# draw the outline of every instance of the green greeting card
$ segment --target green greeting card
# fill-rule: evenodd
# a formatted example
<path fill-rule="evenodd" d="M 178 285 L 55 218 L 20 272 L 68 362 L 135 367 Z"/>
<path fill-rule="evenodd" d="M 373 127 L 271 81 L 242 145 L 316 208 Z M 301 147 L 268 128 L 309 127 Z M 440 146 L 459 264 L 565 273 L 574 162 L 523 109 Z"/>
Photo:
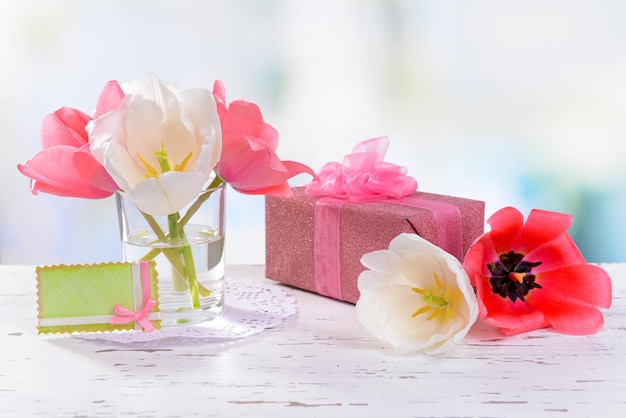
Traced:
<path fill-rule="evenodd" d="M 83 265 L 62 265 L 37 267 L 38 322 L 37 327 L 40 334 L 126 330 L 150 331 L 161 328 L 158 303 L 158 283 L 154 262 L 110 263 Z"/>

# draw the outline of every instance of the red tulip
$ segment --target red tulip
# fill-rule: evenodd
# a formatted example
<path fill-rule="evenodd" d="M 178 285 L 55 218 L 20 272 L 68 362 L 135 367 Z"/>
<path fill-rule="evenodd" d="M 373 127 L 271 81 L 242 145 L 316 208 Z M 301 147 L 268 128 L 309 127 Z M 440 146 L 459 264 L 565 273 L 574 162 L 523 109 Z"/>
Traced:
<path fill-rule="evenodd" d="M 558 332 L 579 335 L 593 334 L 601 328 L 604 322 L 603 316 L 598 307 L 610 308 L 612 298 L 611 281 L 608 275 L 601 267 L 588 264 L 567 232 L 572 220 L 571 215 L 533 209 L 524 225 L 523 215 L 516 209 L 508 207 L 495 213 L 488 221 L 492 230 L 478 238 L 468 251 L 463 264 L 476 289 L 479 306 L 479 317 L 486 323 L 497 327 L 508 335 L 551 326 Z"/>
<path fill-rule="evenodd" d="M 31 190 L 33 194 L 42 192 L 59 196 L 96 199 L 110 196 L 119 188 L 103 167 L 91 154 L 86 127 L 93 118 L 77 109 L 63 107 L 45 117 L 42 123 L 41 132 L 41 143 L 43 150 L 38 153 L 24 164 L 18 164 L 18 170 L 23 174 L 31 179 Z M 96 117 L 117 107 L 124 95 L 118 83 L 112 80 L 104 88 L 99 98 L 96 110 Z"/>
<path fill-rule="evenodd" d="M 257 194 L 287 196 L 292 196 L 292 191 L 287 180 L 301 173 L 308 173 L 315 177 L 314 172 L 306 165 L 291 161 L 281 161 L 276 152 L 278 144 L 278 132 L 263 120 L 262 113 L 256 104 L 242 100 L 238 100 L 226 105 L 224 84 L 220 81 L 214 83 L 213 93 L 216 100 L 222 129 L 222 153 L 216 169 L 220 177 L 238 191 L 245 194 Z"/>

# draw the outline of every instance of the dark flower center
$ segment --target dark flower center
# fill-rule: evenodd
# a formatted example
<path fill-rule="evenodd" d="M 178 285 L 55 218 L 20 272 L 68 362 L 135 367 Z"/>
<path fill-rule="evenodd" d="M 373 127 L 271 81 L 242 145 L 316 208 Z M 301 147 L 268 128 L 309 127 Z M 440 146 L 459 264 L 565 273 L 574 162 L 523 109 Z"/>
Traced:
<path fill-rule="evenodd" d="M 523 261 L 524 255 L 513 251 L 499 255 L 499 261 L 487 264 L 488 269 L 491 273 L 490 282 L 493 292 L 499 295 L 503 298 L 509 298 L 513 303 L 518 299 L 525 303 L 525 297 L 532 288 L 542 288 L 542 286 L 535 282 L 536 277 L 531 272 L 532 268 L 539 266 L 543 262 L 533 262 Z"/>

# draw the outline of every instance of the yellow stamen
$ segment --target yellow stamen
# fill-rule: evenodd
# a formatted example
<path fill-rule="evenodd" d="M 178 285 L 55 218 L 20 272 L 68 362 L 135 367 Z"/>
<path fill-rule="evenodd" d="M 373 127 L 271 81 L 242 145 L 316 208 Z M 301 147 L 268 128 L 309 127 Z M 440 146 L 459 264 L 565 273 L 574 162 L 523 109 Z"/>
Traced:
<path fill-rule="evenodd" d="M 438 277 L 436 273 L 433 273 L 436 289 L 432 291 L 418 288 L 412 288 L 412 291 L 422 295 L 422 299 L 426 304 L 413 313 L 412 318 L 425 313 L 431 311 L 425 320 L 431 320 L 439 316 L 445 318 L 454 318 L 454 312 L 451 308 L 448 301 L 450 297 L 449 293 L 443 293 L 444 286 Z"/>
<path fill-rule="evenodd" d="M 161 143 L 161 148 L 153 152 L 158 161 L 160 167 L 161 173 L 165 173 L 171 170 L 167 152 L 163 143 Z M 144 175 L 148 178 L 152 177 L 156 178 L 159 174 L 157 170 L 149 163 L 143 158 L 141 154 L 137 153 L 137 156 L 146 169 L 146 174 Z M 189 152 L 186 156 L 182 161 L 182 162 L 174 167 L 174 171 L 183 172 L 191 159 L 193 155 L 193 152 Z"/>
<path fill-rule="evenodd" d="M 154 178 L 158 177 L 158 173 L 154 167 L 150 164 L 142 157 L 140 153 L 137 153 L 137 156 L 142 163 L 146 169 L 145 177 L 147 178 L 154 177 Z"/>
<path fill-rule="evenodd" d="M 436 272 L 433 272 L 433 274 L 437 287 L 438 290 L 442 290 L 443 289 L 443 285 L 437 275 Z"/>
<path fill-rule="evenodd" d="M 175 166 L 174 171 L 177 171 L 182 172 L 185 170 L 186 166 L 191 158 L 193 154 L 193 152 L 189 152 L 186 157 L 185 157 L 181 163 Z"/>
<path fill-rule="evenodd" d="M 432 313 L 425 319 L 427 320 L 431 320 L 436 317 L 440 315 L 442 313 L 441 310 L 437 309 L 434 309 Z"/>
<path fill-rule="evenodd" d="M 419 309 L 412 314 L 412 317 L 415 317 L 428 311 L 432 309 L 430 306 L 426 305 L 427 306 L 424 306 Z"/>
<path fill-rule="evenodd" d="M 520 284 L 523 283 L 523 280 L 526 275 L 526 273 L 510 272 L 508 274 L 508 278 L 512 281 L 516 281 L 520 283 Z"/>

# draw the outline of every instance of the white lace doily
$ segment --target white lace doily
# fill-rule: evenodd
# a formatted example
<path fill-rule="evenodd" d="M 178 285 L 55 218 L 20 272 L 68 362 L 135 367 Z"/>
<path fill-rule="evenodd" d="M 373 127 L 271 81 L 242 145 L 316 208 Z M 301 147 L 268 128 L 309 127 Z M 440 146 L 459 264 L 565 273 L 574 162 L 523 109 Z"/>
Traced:
<path fill-rule="evenodd" d="M 283 320 L 295 315 L 297 311 L 295 298 L 289 297 L 279 286 L 271 286 L 247 279 L 227 279 L 226 284 L 225 307 L 223 316 L 214 320 L 194 325 L 186 326 L 165 327 L 151 332 L 125 332 L 86 334 L 74 335 L 75 338 L 102 343 L 139 345 L 144 346 L 154 346 L 204 344 L 211 343 L 225 345 L 231 344 L 237 340 L 260 333 L 266 329 L 274 327 L 281 324 Z"/>

